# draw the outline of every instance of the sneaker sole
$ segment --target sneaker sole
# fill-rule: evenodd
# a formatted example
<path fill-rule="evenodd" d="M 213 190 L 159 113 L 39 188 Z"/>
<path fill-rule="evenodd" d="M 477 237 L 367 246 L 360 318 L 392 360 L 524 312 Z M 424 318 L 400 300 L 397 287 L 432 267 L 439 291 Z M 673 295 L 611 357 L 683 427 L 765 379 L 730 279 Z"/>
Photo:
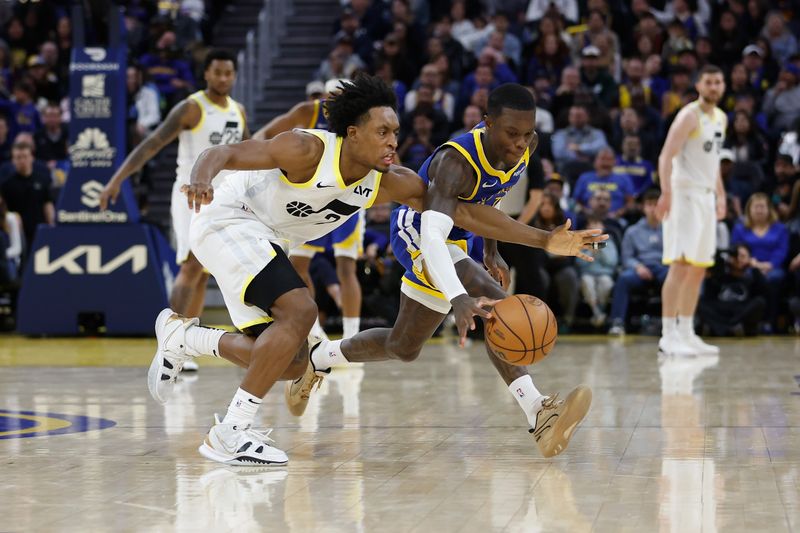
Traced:
<path fill-rule="evenodd" d="M 250 458 L 238 458 L 234 456 L 229 456 L 221 453 L 213 449 L 204 442 L 198 449 L 199 453 L 208 459 L 217 462 L 227 465 L 236 466 L 263 467 L 278 467 L 287 465 L 289 461 L 273 461 Z"/>
<path fill-rule="evenodd" d="M 540 448 L 544 457 L 553 457 L 560 454 L 567 449 L 570 440 L 576 428 L 586 416 L 590 407 L 592 400 L 592 392 L 590 388 L 585 386 L 579 386 L 576 390 L 571 393 L 565 400 L 567 407 L 563 413 L 559 416 L 558 420 L 552 430 L 553 436 L 544 448 Z"/>
<path fill-rule="evenodd" d="M 164 324 L 173 313 L 170 309 L 164 309 L 159 314 L 155 322 L 155 330 L 158 346 L 148 371 L 148 389 L 153 399 L 162 405 L 166 403 L 166 398 L 162 398 L 158 391 L 158 384 L 163 371 L 163 356 L 161 356 L 162 339 L 160 338 L 159 333 L 162 329 Z"/>

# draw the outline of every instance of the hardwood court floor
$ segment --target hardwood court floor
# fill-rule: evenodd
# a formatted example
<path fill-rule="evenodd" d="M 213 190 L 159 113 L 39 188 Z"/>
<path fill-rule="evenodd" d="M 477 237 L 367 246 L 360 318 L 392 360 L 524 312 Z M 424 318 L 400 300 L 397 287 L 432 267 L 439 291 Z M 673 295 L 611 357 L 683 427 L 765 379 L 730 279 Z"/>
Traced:
<path fill-rule="evenodd" d="M 652 338 L 608 339 L 604 337 L 561 339 L 552 356 L 535 367 L 535 382 L 544 392 L 565 392 L 584 381 L 594 389 L 594 404 L 566 453 L 549 461 L 539 456 L 516 404 L 476 343 L 463 351 L 445 342 L 431 343 L 415 364 L 380 363 L 336 371 L 314 395 L 306 415 L 295 420 L 283 405 L 282 387 L 269 393 L 262 409 L 264 423 L 275 428 L 272 436 L 291 458 L 287 469 L 226 468 L 206 460 L 195 451 L 216 412 L 223 413 L 242 372 L 221 361 L 203 360 L 198 378 L 181 382 L 174 401 L 164 408 L 150 400 L 144 380 L 155 342 L 151 340 L 33 340 L 0 336 L 0 531 L 192 531 L 361 532 L 616 531 L 631 532 L 800 531 L 800 342 L 790 337 L 721 342 L 721 357 L 658 361 Z"/>

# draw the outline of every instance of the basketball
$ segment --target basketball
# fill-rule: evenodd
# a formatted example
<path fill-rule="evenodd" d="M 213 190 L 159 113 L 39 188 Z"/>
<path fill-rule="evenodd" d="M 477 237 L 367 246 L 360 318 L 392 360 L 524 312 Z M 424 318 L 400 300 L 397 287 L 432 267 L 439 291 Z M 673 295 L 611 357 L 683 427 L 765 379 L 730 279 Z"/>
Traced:
<path fill-rule="evenodd" d="M 492 318 L 488 321 L 486 331 L 486 342 L 494 353 L 500 358 L 511 364 L 518 365 L 528 365 L 537 363 L 544 359 L 554 346 L 557 336 L 557 324 L 554 314 L 545 302 L 533 296 L 524 294 L 509 296 L 501 301 L 491 310 Z"/>

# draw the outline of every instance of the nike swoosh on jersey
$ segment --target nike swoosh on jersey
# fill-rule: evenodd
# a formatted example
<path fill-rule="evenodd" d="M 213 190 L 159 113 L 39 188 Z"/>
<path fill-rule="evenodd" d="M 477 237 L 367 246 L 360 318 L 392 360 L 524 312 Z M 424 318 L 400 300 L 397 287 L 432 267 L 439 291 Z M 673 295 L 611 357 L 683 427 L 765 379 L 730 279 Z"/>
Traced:
<path fill-rule="evenodd" d="M 489 188 L 494 186 L 498 183 L 496 180 L 490 183 L 483 183 L 481 187 L 484 188 Z"/>
<path fill-rule="evenodd" d="M 317 183 L 316 186 L 318 188 L 328 188 L 335 187 L 335 185 L 324 185 L 320 183 Z"/>

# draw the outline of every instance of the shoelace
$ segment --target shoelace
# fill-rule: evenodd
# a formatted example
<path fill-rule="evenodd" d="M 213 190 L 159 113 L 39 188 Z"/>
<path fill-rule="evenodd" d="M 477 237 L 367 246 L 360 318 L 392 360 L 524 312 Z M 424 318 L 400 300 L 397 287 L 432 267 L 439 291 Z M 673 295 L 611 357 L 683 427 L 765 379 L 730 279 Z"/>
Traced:
<path fill-rule="evenodd" d="M 254 428 L 249 427 L 245 429 L 245 433 L 250 437 L 262 442 L 276 442 L 268 436 L 273 432 L 273 428 L 254 429 Z"/>
<path fill-rule="evenodd" d="M 557 407 L 562 402 L 558 398 L 558 393 L 555 393 L 553 396 L 549 397 L 542 401 L 541 406 L 542 404 L 542 410 L 553 409 Z"/>

